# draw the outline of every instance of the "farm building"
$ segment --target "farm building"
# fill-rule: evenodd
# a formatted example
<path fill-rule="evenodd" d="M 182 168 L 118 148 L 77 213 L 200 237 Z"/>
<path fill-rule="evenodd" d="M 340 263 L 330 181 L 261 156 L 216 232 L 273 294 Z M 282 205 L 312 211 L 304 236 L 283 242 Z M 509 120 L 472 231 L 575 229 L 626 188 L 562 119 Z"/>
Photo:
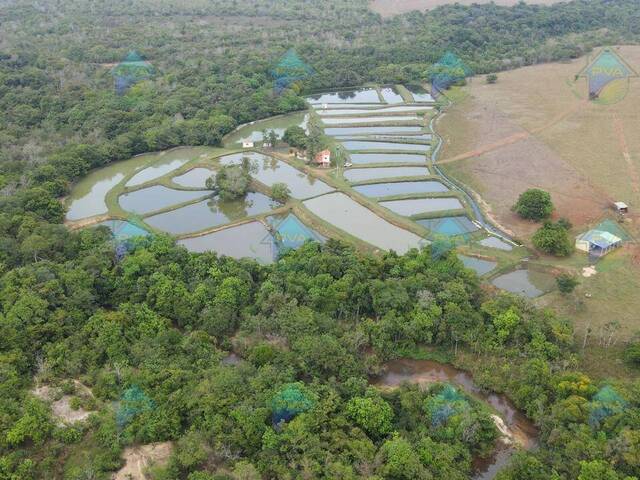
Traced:
<path fill-rule="evenodd" d="M 614 202 L 614 206 L 616 211 L 621 214 L 624 214 L 628 213 L 628 205 L 623 202 Z"/>
<path fill-rule="evenodd" d="M 245 148 L 253 148 L 254 146 L 254 142 L 250 140 L 243 140 L 242 143 L 242 147 Z"/>
<path fill-rule="evenodd" d="M 330 150 L 327 149 L 317 153 L 314 160 L 315 163 L 323 167 L 328 167 L 330 166 L 330 162 L 331 156 Z"/>
<path fill-rule="evenodd" d="M 587 253 L 593 256 L 600 257 L 619 247 L 630 238 L 626 232 L 614 222 L 610 220 L 605 220 L 593 229 L 586 232 L 578 236 L 575 243 L 576 249 Z"/>

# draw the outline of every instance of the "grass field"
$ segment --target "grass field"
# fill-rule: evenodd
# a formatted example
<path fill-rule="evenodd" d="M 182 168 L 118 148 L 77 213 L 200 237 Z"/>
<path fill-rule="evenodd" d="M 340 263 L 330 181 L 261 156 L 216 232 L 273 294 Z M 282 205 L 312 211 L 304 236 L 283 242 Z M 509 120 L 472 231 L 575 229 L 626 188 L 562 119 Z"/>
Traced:
<path fill-rule="evenodd" d="M 521 220 L 510 210 L 521 191 L 536 186 L 550 192 L 556 207 L 555 217 L 567 217 L 573 222 L 576 235 L 595 225 L 601 218 L 613 216 L 611 201 L 620 200 L 631 206 L 625 227 L 636 239 L 640 232 L 640 137 L 637 133 L 640 108 L 640 78 L 631 78 L 626 96 L 622 101 L 607 106 L 588 101 L 586 80 L 574 78 L 587 62 L 586 57 L 569 62 L 540 65 L 500 73 L 497 84 L 487 85 L 483 78 L 472 78 L 462 95 L 439 121 L 437 128 L 444 140 L 445 146 L 439 162 L 446 171 L 479 193 L 498 222 L 527 242 L 539 225 Z M 533 261 L 577 274 L 582 282 L 573 294 L 565 298 L 556 292 L 542 298 L 542 303 L 573 319 L 580 345 L 587 327 L 592 331 L 583 357 L 584 365 L 596 375 L 618 370 L 625 376 L 625 368 L 619 367 L 621 346 L 640 330 L 640 271 L 637 245 L 630 246 L 611 254 L 596 264 L 597 275 L 587 278 L 581 277 L 582 267 L 588 264 L 587 257 L 579 252 L 564 260 L 543 256 Z M 608 324 L 616 324 L 616 346 L 608 349 L 598 346 L 602 329 Z M 640 47 L 623 46 L 616 50 L 637 71 L 640 67 Z"/>
<path fill-rule="evenodd" d="M 384 17 L 388 17 L 404 13 L 415 10 L 420 10 L 422 11 L 432 9 L 442 5 L 458 3 L 465 5 L 488 3 L 492 1 L 497 5 L 510 6 L 517 4 L 520 0 L 372 0 L 369 8 Z M 559 2 L 560 0 L 526 0 L 526 3 L 535 4 L 547 5 Z"/>

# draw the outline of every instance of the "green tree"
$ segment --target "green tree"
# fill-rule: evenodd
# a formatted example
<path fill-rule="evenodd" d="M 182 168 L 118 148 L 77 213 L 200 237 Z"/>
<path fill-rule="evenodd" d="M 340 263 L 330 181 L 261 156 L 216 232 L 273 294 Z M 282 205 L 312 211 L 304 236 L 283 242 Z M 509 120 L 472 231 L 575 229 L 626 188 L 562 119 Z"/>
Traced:
<path fill-rule="evenodd" d="M 543 252 L 557 256 L 564 257 L 571 255 L 575 249 L 574 244 L 567 231 L 562 224 L 549 222 L 545 222 L 543 226 L 532 236 L 532 241 L 535 247 Z"/>
<path fill-rule="evenodd" d="M 286 183 L 279 182 L 272 184 L 271 191 L 271 196 L 276 200 L 280 202 L 285 203 L 289 199 L 290 195 L 290 191 Z"/>
<path fill-rule="evenodd" d="M 412 445 L 404 438 L 397 434 L 395 434 L 392 439 L 386 441 L 382 446 L 378 454 L 382 463 L 378 471 L 385 479 L 394 480 L 425 480 L 433 478 L 420 462 L 419 458 Z"/>
<path fill-rule="evenodd" d="M 579 283 L 578 279 L 574 275 L 567 273 L 562 273 L 556 277 L 556 281 L 558 288 L 561 293 L 566 295 L 572 293 L 576 287 Z"/>
<path fill-rule="evenodd" d="M 528 189 L 519 196 L 518 200 L 512 209 L 524 219 L 539 221 L 548 218 L 551 214 L 554 208 L 549 193 L 539 189 Z"/>
<path fill-rule="evenodd" d="M 375 439 L 383 437 L 392 431 L 393 411 L 390 405 L 376 393 L 371 392 L 365 397 L 355 397 L 350 400 L 347 405 L 346 410 L 348 416 L 369 435 Z"/>
<path fill-rule="evenodd" d="M 221 198 L 225 200 L 232 200 L 244 197 L 248 191 L 251 181 L 248 166 L 244 165 L 227 165 L 222 167 L 218 172 L 215 178 L 215 185 Z"/>

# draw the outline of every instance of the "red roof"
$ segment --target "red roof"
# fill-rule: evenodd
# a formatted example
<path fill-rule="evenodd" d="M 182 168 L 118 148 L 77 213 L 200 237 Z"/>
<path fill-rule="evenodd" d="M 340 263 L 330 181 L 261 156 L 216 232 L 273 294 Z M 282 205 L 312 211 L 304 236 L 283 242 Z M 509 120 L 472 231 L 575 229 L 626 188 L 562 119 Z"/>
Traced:
<path fill-rule="evenodd" d="M 323 158 L 326 156 L 329 156 L 330 158 L 330 150 L 326 149 L 325 150 L 318 152 L 315 157 L 315 161 L 319 163 L 323 162 Z"/>

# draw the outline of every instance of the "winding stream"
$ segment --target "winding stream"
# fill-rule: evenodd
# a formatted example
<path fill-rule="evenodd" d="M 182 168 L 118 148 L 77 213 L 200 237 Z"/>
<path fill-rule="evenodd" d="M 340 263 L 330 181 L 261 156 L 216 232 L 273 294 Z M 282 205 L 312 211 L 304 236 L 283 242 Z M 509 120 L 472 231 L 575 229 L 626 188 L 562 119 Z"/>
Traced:
<path fill-rule="evenodd" d="M 385 387 L 396 387 L 405 382 L 423 385 L 438 382 L 447 382 L 457 385 L 474 397 L 488 404 L 501 418 L 513 437 L 514 443 L 525 449 L 531 449 L 537 446 L 538 433 L 537 429 L 533 424 L 523 413 L 516 409 L 509 399 L 504 395 L 485 391 L 475 384 L 471 375 L 450 365 L 428 360 L 417 360 L 402 358 L 387 363 L 385 373 L 373 382 L 374 385 Z M 475 458 L 473 462 L 474 471 L 473 480 L 488 480 L 493 479 L 499 470 L 505 466 L 516 449 L 498 440 L 493 454 L 485 458 Z"/>

